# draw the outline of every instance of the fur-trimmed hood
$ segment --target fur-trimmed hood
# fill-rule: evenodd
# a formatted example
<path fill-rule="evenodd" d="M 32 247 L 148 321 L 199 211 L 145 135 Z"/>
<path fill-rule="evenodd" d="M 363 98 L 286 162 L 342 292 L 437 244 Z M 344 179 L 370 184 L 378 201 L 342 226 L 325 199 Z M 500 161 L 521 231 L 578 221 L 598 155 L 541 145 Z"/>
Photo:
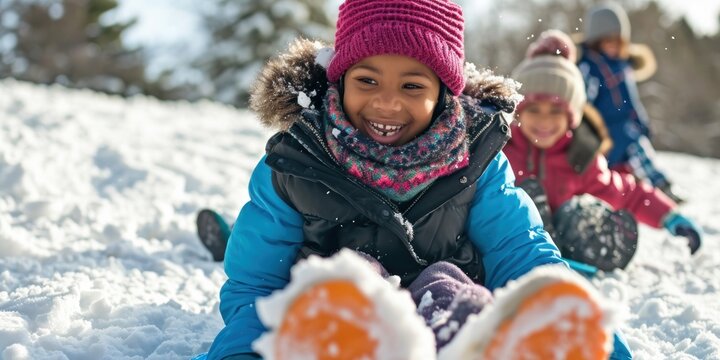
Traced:
<path fill-rule="evenodd" d="M 329 85 L 320 54 L 327 54 L 328 48 L 321 43 L 300 39 L 290 45 L 289 51 L 269 61 L 257 79 L 251 91 L 250 108 L 258 114 L 261 121 L 267 127 L 278 130 L 287 130 L 299 117 L 303 108 L 321 109 Z M 493 105 L 502 111 L 511 113 L 522 98 L 517 91 L 519 84 L 512 80 L 492 74 L 490 70 L 478 71 L 473 64 L 466 63 L 465 70 L 466 83 L 463 95 Z"/>

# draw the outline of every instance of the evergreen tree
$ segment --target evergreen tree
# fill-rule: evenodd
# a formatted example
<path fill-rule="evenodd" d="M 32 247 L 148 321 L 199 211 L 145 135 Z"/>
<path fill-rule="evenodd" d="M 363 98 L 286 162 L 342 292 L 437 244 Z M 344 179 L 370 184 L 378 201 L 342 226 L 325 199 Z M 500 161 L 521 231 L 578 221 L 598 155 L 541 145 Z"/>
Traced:
<path fill-rule="evenodd" d="M 197 63 L 213 84 L 213 99 L 239 106 L 246 106 L 248 98 L 248 92 L 255 78 L 265 62 L 285 49 L 292 40 L 299 36 L 327 41 L 331 40 L 334 25 L 324 10 L 325 0 L 282 0 L 278 1 L 256 0 L 219 0 L 211 14 L 205 15 L 205 24 L 211 36 L 211 46 Z"/>
<path fill-rule="evenodd" d="M 101 17 L 118 6 L 117 0 L 9 0 L 4 2 L 5 8 L 1 9 L 4 26 L 0 32 L 0 39 L 4 39 L 5 49 L 0 44 L 0 76 L 11 76 L 19 79 L 43 84 L 58 83 L 74 87 L 85 87 L 104 92 L 127 95 L 143 92 L 159 95 L 160 89 L 156 84 L 149 84 L 145 78 L 145 62 L 139 49 L 129 49 L 123 43 L 121 37 L 124 31 L 133 25 L 135 21 L 108 23 L 100 22 Z"/>

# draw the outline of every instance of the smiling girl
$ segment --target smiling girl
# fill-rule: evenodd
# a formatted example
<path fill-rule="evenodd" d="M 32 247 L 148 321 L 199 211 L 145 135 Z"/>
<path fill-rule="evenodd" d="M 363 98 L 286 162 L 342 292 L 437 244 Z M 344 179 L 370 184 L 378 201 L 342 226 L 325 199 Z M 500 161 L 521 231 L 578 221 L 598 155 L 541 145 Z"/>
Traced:
<path fill-rule="evenodd" d="M 384 300 L 362 291 L 367 284 L 340 282 L 341 275 L 328 270 L 322 274 L 325 280 L 307 284 L 291 281 L 290 268 L 304 258 L 329 258 L 346 248 L 362 257 L 381 276 L 395 276 L 419 307 L 408 310 L 421 316 L 437 349 L 450 345 L 471 314 L 480 313 L 492 300 L 491 292 L 543 265 L 557 264 L 559 273 L 570 274 L 545 230 L 531 199 L 514 184 L 513 173 L 502 150 L 510 135 L 507 114 L 513 112 L 517 94 L 512 84 L 487 72 L 479 73 L 471 66 L 464 72 L 463 18 L 460 6 L 448 0 L 346 0 L 340 7 L 333 56 L 326 68 L 317 63 L 319 44 L 299 40 L 288 52 L 270 62 L 259 77 L 250 104 L 263 123 L 280 131 L 267 142 L 266 154 L 253 171 L 249 186 L 250 201 L 242 208 L 232 231 L 225 255 L 226 282 L 221 291 L 220 308 L 225 324 L 208 353 L 211 359 L 257 359 L 250 344 L 266 331 L 256 312 L 255 300 L 289 287 L 297 290 L 297 301 L 284 313 L 270 315 L 280 321 L 277 344 L 293 344 L 263 353 L 310 358 L 383 358 L 382 348 L 393 347 L 409 359 L 418 350 L 377 335 L 379 331 L 403 325 L 391 315 L 358 322 L 352 314 L 358 308 L 347 304 L 380 304 Z M 591 354 L 587 359 L 606 358 L 612 338 L 602 310 L 590 294 L 590 284 L 569 276 L 544 277 L 540 284 L 529 280 L 519 293 L 534 302 L 527 309 L 543 309 L 563 294 L 572 297 L 594 314 L 587 323 L 588 336 L 563 343 L 564 348 Z M 493 338 L 498 349 L 522 345 L 527 340 L 541 359 L 557 352 L 554 344 L 529 337 L 518 339 L 502 336 Z M 574 327 L 577 318 L 558 316 L 538 327 L 549 338 Z M 520 317 L 523 296 L 495 316 L 508 328 Z M 530 296 L 543 287 L 561 284 L 545 297 Z M 470 357 L 490 356 L 477 347 L 470 347 Z M 299 105 L 299 93 L 312 96 L 310 104 Z M 324 311 L 346 305 L 349 313 Z M 315 294 L 322 294 L 322 301 L 305 301 Z M 431 349 L 419 358 L 436 358 Z M 401 329 L 393 334 L 412 333 L 414 329 Z M 471 343 L 478 332 L 466 331 Z"/>
<path fill-rule="evenodd" d="M 636 220 L 656 228 L 665 227 L 674 235 L 686 236 L 691 253 L 697 251 L 701 242 L 700 229 L 690 220 L 677 212 L 677 205 L 658 189 L 645 182 L 638 181 L 631 175 L 610 170 L 602 153 L 608 149 L 607 133 L 597 112 L 587 106 L 582 75 L 574 64 L 575 48 L 568 36 L 560 31 L 551 30 L 543 33 L 528 49 L 528 57 L 513 71 L 513 77 L 522 83 L 521 92 L 525 97 L 516 110 L 517 122 L 512 128 L 513 136 L 505 150 L 521 187 L 525 188 L 536 201 L 545 221 L 546 228 L 553 233 L 553 239 L 565 256 L 608 270 L 625 267 L 634 253 L 637 240 Z"/>

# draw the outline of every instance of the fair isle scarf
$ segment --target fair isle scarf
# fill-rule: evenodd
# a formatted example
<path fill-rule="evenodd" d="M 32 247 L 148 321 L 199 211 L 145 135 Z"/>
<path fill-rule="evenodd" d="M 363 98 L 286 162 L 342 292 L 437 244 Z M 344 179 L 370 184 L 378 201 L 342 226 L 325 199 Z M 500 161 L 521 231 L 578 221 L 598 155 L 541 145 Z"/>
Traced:
<path fill-rule="evenodd" d="M 325 135 L 330 150 L 336 161 L 352 176 L 396 202 L 406 202 L 428 187 L 435 180 L 467 166 L 469 162 L 466 118 L 462 107 L 456 97 L 448 103 L 447 108 L 432 122 L 430 127 L 416 138 L 405 144 L 398 146 L 386 146 L 359 132 L 346 117 L 341 105 L 339 92 L 334 85 L 328 89 L 325 101 L 326 110 Z"/>

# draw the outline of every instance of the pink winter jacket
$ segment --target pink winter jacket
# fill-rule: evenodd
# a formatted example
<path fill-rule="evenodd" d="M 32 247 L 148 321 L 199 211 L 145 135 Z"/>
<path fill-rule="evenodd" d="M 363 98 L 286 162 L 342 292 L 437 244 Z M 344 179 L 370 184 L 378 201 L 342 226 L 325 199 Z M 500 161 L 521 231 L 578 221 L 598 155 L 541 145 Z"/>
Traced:
<path fill-rule="evenodd" d="M 632 175 L 619 173 L 608 168 L 606 158 L 598 152 L 582 172 L 575 171 L 567 159 L 568 150 L 573 139 L 573 132 L 569 133 L 550 148 L 543 151 L 531 145 L 515 123 L 512 127 L 512 138 L 503 150 L 510 162 L 516 177 L 516 185 L 531 177 L 535 177 L 540 180 L 546 192 L 551 211 L 555 211 L 559 206 L 576 195 L 590 194 L 608 203 L 617 210 L 624 209 L 634 215 L 638 221 L 656 228 L 661 228 L 664 217 L 677 205 L 659 190 L 644 182 L 636 180 Z"/>

